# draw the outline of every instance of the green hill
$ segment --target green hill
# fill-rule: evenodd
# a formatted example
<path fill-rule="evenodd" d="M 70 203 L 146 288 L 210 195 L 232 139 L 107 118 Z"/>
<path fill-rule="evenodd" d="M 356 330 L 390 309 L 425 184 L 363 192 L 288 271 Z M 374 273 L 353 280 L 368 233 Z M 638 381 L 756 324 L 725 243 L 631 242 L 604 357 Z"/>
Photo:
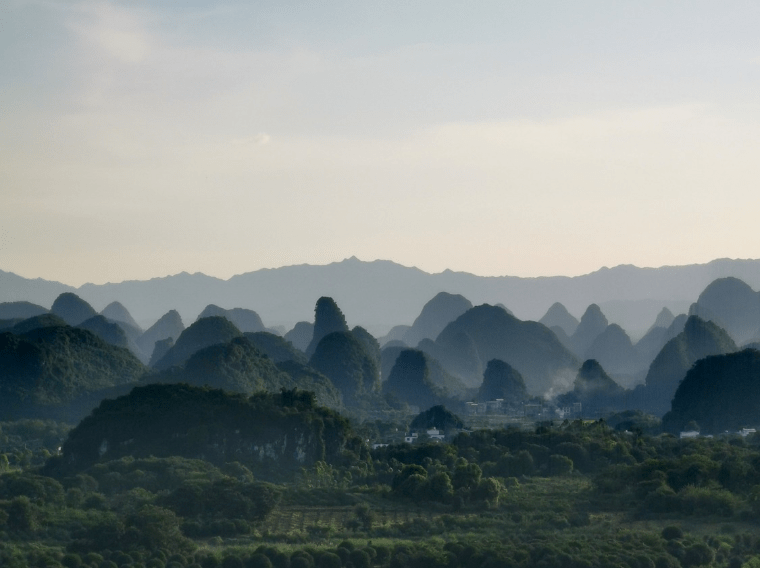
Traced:
<path fill-rule="evenodd" d="M 195 459 L 201 458 L 216 465 L 237 461 L 254 471 L 258 478 L 282 478 L 320 461 L 339 463 L 346 451 L 356 458 L 367 451 L 361 441 L 354 436 L 346 419 L 334 412 L 316 405 L 312 394 L 294 390 L 273 394 L 259 393 L 253 396 L 178 384 L 156 384 L 133 389 L 128 395 L 112 400 L 106 400 L 72 431 L 63 446 L 63 457 L 60 463 L 61 474 L 81 472 L 94 464 L 130 456 L 135 458 L 180 456 Z"/>
<path fill-rule="evenodd" d="M 118 347 L 129 348 L 128 338 L 121 326 L 114 322 L 109 321 L 102 315 L 96 315 L 81 323 L 77 327 L 90 331 L 108 343 Z"/>
<path fill-rule="evenodd" d="M 198 316 L 197 320 L 208 317 L 216 316 L 225 317 L 242 332 L 257 332 L 264 331 L 265 327 L 259 315 L 253 310 L 241 308 L 225 309 L 210 303 Z"/>
<path fill-rule="evenodd" d="M 460 397 L 466 394 L 467 387 L 462 381 L 445 370 L 441 364 L 426 351 L 420 350 L 424 352 L 431 382 L 435 385 L 445 390 L 449 396 Z M 404 345 L 387 345 L 381 352 L 381 370 L 382 382 L 387 380 L 400 354 L 405 350 L 410 348 Z"/>
<path fill-rule="evenodd" d="M 101 315 L 110 320 L 126 324 L 138 330 L 142 334 L 143 331 L 126 308 L 118 301 L 113 301 L 101 311 Z"/>
<path fill-rule="evenodd" d="M 656 357 L 649 368 L 644 387 L 636 389 L 636 403 L 642 408 L 660 416 L 669 410 L 670 401 L 674 395 L 678 385 L 692 365 L 698 360 L 708 356 L 735 352 L 738 348 L 728 334 L 714 323 L 703 320 L 697 316 L 690 316 L 685 324 L 684 330 L 666 344 Z"/>
<path fill-rule="evenodd" d="M 234 338 L 242 336 L 241 332 L 226 318 L 219 316 L 213 316 L 198 320 L 182 332 L 176 342 L 154 366 L 158 370 L 163 370 L 176 365 L 181 365 L 195 352 L 211 345 L 227 343 Z"/>
<path fill-rule="evenodd" d="M 288 340 L 280 336 L 264 331 L 253 333 L 247 332 L 243 335 L 252 342 L 259 350 L 265 354 L 276 363 L 291 360 L 306 364 L 307 359 L 303 352 L 298 349 Z"/>
<path fill-rule="evenodd" d="M 228 391 L 249 394 L 262 390 L 276 392 L 283 388 L 291 388 L 295 386 L 290 376 L 280 371 L 269 357 L 257 349 L 253 343 L 245 337 L 236 337 L 228 342 L 212 345 L 195 351 L 181 366 L 169 368 L 149 378 L 150 382 L 175 383 L 183 382 L 195 386 L 205 386 L 222 389 Z"/>
<path fill-rule="evenodd" d="M 278 369 L 290 376 L 297 388 L 315 393 L 318 404 L 336 410 L 342 409 L 343 405 L 341 392 L 337 389 L 329 378 L 306 364 L 293 360 L 288 360 L 277 363 Z"/>
<path fill-rule="evenodd" d="M 345 317 L 334 300 L 329 297 L 322 297 L 317 300 L 315 307 L 315 319 L 312 338 L 305 352 L 308 357 L 312 357 L 320 341 L 327 335 L 334 332 L 349 332 Z"/>
<path fill-rule="evenodd" d="M 759 427 L 760 415 L 760 351 L 755 349 L 748 349 L 735 353 L 711 356 L 698 360 L 688 372 L 680 383 L 672 401 L 671 410 L 662 418 L 665 430 L 676 433 L 685 428 L 689 422 L 694 421 L 699 425 L 702 434 L 717 434 L 727 430 L 735 432 L 744 427 Z"/>
<path fill-rule="evenodd" d="M 204 386 L 248 394 L 260 391 L 277 392 L 284 388 L 291 389 L 296 388 L 314 393 L 318 404 L 332 408 L 341 408 L 341 395 L 328 378 L 300 362 L 288 360 L 279 365 L 247 337 L 235 337 L 229 343 L 212 345 L 195 352 L 183 365 L 173 367 L 144 378 L 143 382 L 172 383 L 185 383 L 195 386 Z M 265 332 L 254 334 L 272 335 Z"/>
<path fill-rule="evenodd" d="M 15 324 L 11 329 L 12 332 L 16 334 L 23 334 L 38 328 L 56 326 L 67 326 L 66 322 L 58 316 L 50 313 L 46 313 L 41 315 L 31 317 Z"/>
<path fill-rule="evenodd" d="M 529 398 L 523 378 L 519 372 L 514 369 L 508 364 L 500 360 L 494 359 L 489 361 L 485 370 L 482 384 L 478 390 L 477 400 L 481 402 L 499 399 L 503 399 L 506 404 L 513 406 L 518 406 L 524 401 Z"/>
<path fill-rule="evenodd" d="M 437 404 L 446 397 L 446 392 L 433 383 L 426 356 L 422 351 L 413 349 L 405 349 L 399 354 L 387 380 L 383 385 L 384 393 L 392 393 L 401 400 L 411 405 L 421 408 L 429 408 Z"/>
<path fill-rule="evenodd" d="M 407 345 L 414 346 L 426 338 L 435 340 L 439 334 L 450 322 L 455 320 L 473 306 L 469 300 L 460 294 L 452 294 L 445 292 L 440 292 L 423 306 L 421 312 L 407 331 L 402 339 Z"/>
<path fill-rule="evenodd" d="M 90 304 L 75 294 L 70 292 L 64 292 L 57 297 L 52 306 L 50 312 L 62 318 L 68 325 L 75 326 L 98 314 Z"/>
<path fill-rule="evenodd" d="M 434 343 L 433 352 L 425 349 L 440 362 L 446 370 L 470 386 L 477 386 L 481 384 L 486 362 L 495 359 L 503 360 L 522 374 L 530 394 L 541 394 L 551 388 L 558 377 L 564 375 L 573 375 L 579 364 L 575 356 L 562 345 L 554 333 L 540 323 L 519 320 L 498 307 L 485 304 L 470 309 L 445 328 Z"/>
<path fill-rule="evenodd" d="M 126 349 L 109 345 L 91 332 L 87 330 L 58 325 L 37 328 L 20 335 L 9 333 L 0 333 L 0 408 L 5 417 L 45 416 L 54 407 L 62 407 L 84 394 L 119 385 L 136 382 L 147 370 L 134 355 Z"/>
<path fill-rule="evenodd" d="M 309 363 L 311 367 L 330 378 L 336 388 L 342 393 L 344 404 L 350 406 L 355 404 L 356 400 L 366 394 L 377 392 L 380 388 L 380 371 L 375 361 L 367 352 L 364 346 L 350 331 L 329 333 L 320 340 Z"/>
<path fill-rule="evenodd" d="M 691 308 L 691 313 L 712 321 L 722 328 L 740 345 L 759 339 L 760 335 L 760 292 L 754 290 L 747 284 L 741 280 L 731 277 L 717 279 L 709 284 L 700 295 L 697 301 Z"/>
<path fill-rule="evenodd" d="M 14 302 L 4 302 L 0 303 L 0 319 L 25 319 L 48 313 L 47 309 L 41 306 L 25 301 L 16 301 Z"/>

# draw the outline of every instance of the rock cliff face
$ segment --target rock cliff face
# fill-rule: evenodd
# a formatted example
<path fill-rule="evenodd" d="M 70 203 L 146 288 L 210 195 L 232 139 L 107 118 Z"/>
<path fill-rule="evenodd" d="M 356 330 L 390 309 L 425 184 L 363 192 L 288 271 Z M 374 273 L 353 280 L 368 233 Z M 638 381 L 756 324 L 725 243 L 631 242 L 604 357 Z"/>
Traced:
<path fill-rule="evenodd" d="M 100 461 L 108 461 L 128 455 L 138 458 L 152 455 L 158 457 L 178 456 L 204 459 L 216 464 L 238 461 L 265 478 L 292 472 L 321 460 L 336 464 L 346 450 L 359 454 L 366 452 L 361 440 L 353 436 L 347 421 L 335 412 L 315 405 L 312 394 L 302 391 L 284 391 L 278 394 L 258 394 L 251 397 L 222 391 L 179 384 L 166 385 L 152 385 L 136 388 L 128 395 L 104 402 L 72 431 L 63 447 L 62 470 L 67 473 L 81 471 Z"/>

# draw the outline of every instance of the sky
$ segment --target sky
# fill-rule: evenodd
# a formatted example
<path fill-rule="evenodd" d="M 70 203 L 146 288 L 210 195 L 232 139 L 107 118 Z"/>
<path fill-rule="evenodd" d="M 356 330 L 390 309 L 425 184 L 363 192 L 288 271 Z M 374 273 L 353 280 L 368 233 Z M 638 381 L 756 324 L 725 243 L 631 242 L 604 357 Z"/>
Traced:
<path fill-rule="evenodd" d="M 434 273 L 449 269 L 483 275 L 576 275 L 619 264 L 655 266 L 701 263 L 717 258 L 760 258 L 760 7 L 758 1 L 449 1 L 139 1 L 4 0 L 0 5 L 0 270 L 77 285 L 149 278 L 196 271 L 223 278 L 259 269 L 298 264 L 325 264 L 353 256 L 363 260 L 386 259 Z"/>

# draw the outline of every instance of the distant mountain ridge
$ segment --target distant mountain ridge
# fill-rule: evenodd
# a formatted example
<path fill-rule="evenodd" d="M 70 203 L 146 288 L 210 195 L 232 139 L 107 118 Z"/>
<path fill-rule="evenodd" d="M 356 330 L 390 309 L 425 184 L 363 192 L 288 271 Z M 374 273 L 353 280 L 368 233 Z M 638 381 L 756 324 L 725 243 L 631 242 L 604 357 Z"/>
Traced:
<path fill-rule="evenodd" d="M 559 301 L 573 314 L 580 314 L 593 302 L 605 308 L 607 302 L 623 303 L 650 300 L 656 312 L 643 316 L 652 322 L 662 307 L 694 301 L 711 281 L 725 277 L 737 278 L 759 291 L 760 259 L 718 259 L 705 264 L 643 268 L 627 265 L 601 269 L 586 275 L 527 278 L 511 276 L 485 277 L 447 270 L 437 275 L 384 260 L 366 262 L 353 258 L 325 265 L 299 265 L 257 270 L 224 280 L 198 273 L 187 273 L 141 281 L 129 281 L 99 285 L 86 284 L 77 288 L 40 279 L 26 279 L 9 272 L 0 271 L 0 302 L 27 301 L 43 306 L 51 306 L 56 297 L 63 292 L 74 292 L 96 309 L 102 309 L 115 300 L 122 304 L 142 327 L 147 328 L 169 310 L 176 309 L 186 321 L 193 321 L 210 302 L 225 309 L 242 308 L 255 310 L 268 326 L 284 324 L 290 327 L 297 321 L 311 321 L 316 298 L 330 295 L 341 307 L 350 325 L 361 324 L 373 333 L 377 327 L 410 324 L 423 305 L 440 292 L 462 295 L 475 305 L 504 303 L 519 319 L 539 320 L 552 304 Z M 633 326 L 606 313 L 610 323 L 616 323 L 629 331 Z"/>

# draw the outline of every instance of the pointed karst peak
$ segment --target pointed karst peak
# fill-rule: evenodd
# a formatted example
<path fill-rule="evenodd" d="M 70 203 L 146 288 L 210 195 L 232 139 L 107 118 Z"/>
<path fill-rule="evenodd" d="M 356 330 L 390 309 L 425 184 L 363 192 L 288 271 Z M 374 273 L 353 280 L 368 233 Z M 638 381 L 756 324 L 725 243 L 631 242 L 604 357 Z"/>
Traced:
<path fill-rule="evenodd" d="M 126 308 L 118 301 L 112 302 L 101 311 L 101 315 L 109 319 L 127 324 L 141 331 L 140 327 Z"/>
<path fill-rule="evenodd" d="M 584 359 L 594 359 L 598 361 L 608 370 L 616 374 L 632 374 L 638 370 L 638 354 L 629 337 L 623 329 L 617 324 L 610 324 L 594 340 L 584 355 Z"/>
<path fill-rule="evenodd" d="M 330 333 L 337 332 L 348 332 L 349 329 L 344 315 L 336 303 L 332 298 L 323 296 L 317 300 L 315 308 L 315 320 L 312 340 L 306 351 L 307 356 L 311 357 L 321 339 Z"/>
<path fill-rule="evenodd" d="M 671 325 L 675 318 L 673 314 L 668 308 L 664 307 L 659 313 L 652 327 L 662 327 L 667 328 Z"/>
<path fill-rule="evenodd" d="M 645 380 L 648 397 L 648 411 L 657 414 L 662 414 L 669 410 L 670 402 L 680 382 L 694 363 L 698 360 L 711 355 L 725 354 L 737 351 L 737 346 L 726 331 L 712 322 L 703 320 L 699 316 L 692 315 L 687 318 L 683 329 L 678 335 L 667 342 L 651 363 Z"/>
<path fill-rule="evenodd" d="M 462 295 L 440 292 L 423 306 L 421 313 L 416 319 L 411 327 L 404 335 L 403 340 L 409 345 L 416 345 L 422 340 L 426 338 L 434 340 L 448 324 L 473 307 L 472 303 Z"/>
<path fill-rule="evenodd" d="M 562 329 L 567 336 L 572 336 L 580 322 L 569 313 L 565 306 L 559 302 L 555 302 L 548 310 L 544 316 L 538 321 L 549 328 L 556 326 Z"/>
<path fill-rule="evenodd" d="M 385 393 L 392 393 L 405 403 L 423 408 L 429 408 L 435 405 L 440 398 L 440 392 L 432 382 L 430 376 L 430 371 L 426 357 L 422 351 L 415 349 L 404 349 L 400 353 L 383 387 Z"/>
<path fill-rule="evenodd" d="M 581 319 L 579 324 L 571 338 L 571 343 L 576 354 L 582 358 L 587 350 L 593 343 L 596 338 L 608 327 L 608 321 L 597 304 L 591 304 L 586 310 Z"/>
<path fill-rule="evenodd" d="M 702 340 L 710 335 L 723 337 L 732 342 L 732 340 L 724 329 L 712 322 L 704 319 L 696 315 L 690 315 L 687 320 L 683 329 L 683 331 L 688 338 L 699 340 Z"/>
<path fill-rule="evenodd" d="M 592 359 L 588 359 L 582 364 L 574 383 L 574 391 L 579 394 L 584 394 L 589 395 L 594 393 L 605 394 L 615 394 L 625 390 L 608 375 L 598 361 Z"/>
<path fill-rule="evenodd" d="M 584 361 L 577 374 L 584 380 L 593 380 L 602 377 L 606 377 L 608 376 L 603 368 L 597 360 L 593 359 L 589 359 Z"/>
<path fill-rule="evenodd" d="M 309 365 L 330 379 L 334 386 L 342 393 L 344 404 L 350 406 L 357 403 L 358 397 L 378 391 L 380 387 L 380 371 L 378 365 L 372 356 L 368 354 L 364 345 L 349 331 L 334 331 L 324 336 L 318 343 L 309 361 Z"/>
<path fill-rule="evenodd" d="M 136 342 L 141 350 L 146 353 L 153 353 L 156 342 L 171 337 L 175 342 L 185 328 L 180 315 L 175 309 L 169 311 L 165 314 L 138 338 Z"/>
<path fill-rule="evenodd" d="M 75 326 L 87 320 L 98 314 L 91 305 L 72 292 L 66 292 L 59 295 L 54 302 L 51 308 L 51 313 L 60 316 L 68 325 Z"/>
<path fill-rule="evenodd" d="M 580 321 L 580 324 L 593 325 L 599 325 L 603 324 L 604 328 L 608 325 L 607 319 L 597 304 L 590 304 L 583 315 Z"/>

